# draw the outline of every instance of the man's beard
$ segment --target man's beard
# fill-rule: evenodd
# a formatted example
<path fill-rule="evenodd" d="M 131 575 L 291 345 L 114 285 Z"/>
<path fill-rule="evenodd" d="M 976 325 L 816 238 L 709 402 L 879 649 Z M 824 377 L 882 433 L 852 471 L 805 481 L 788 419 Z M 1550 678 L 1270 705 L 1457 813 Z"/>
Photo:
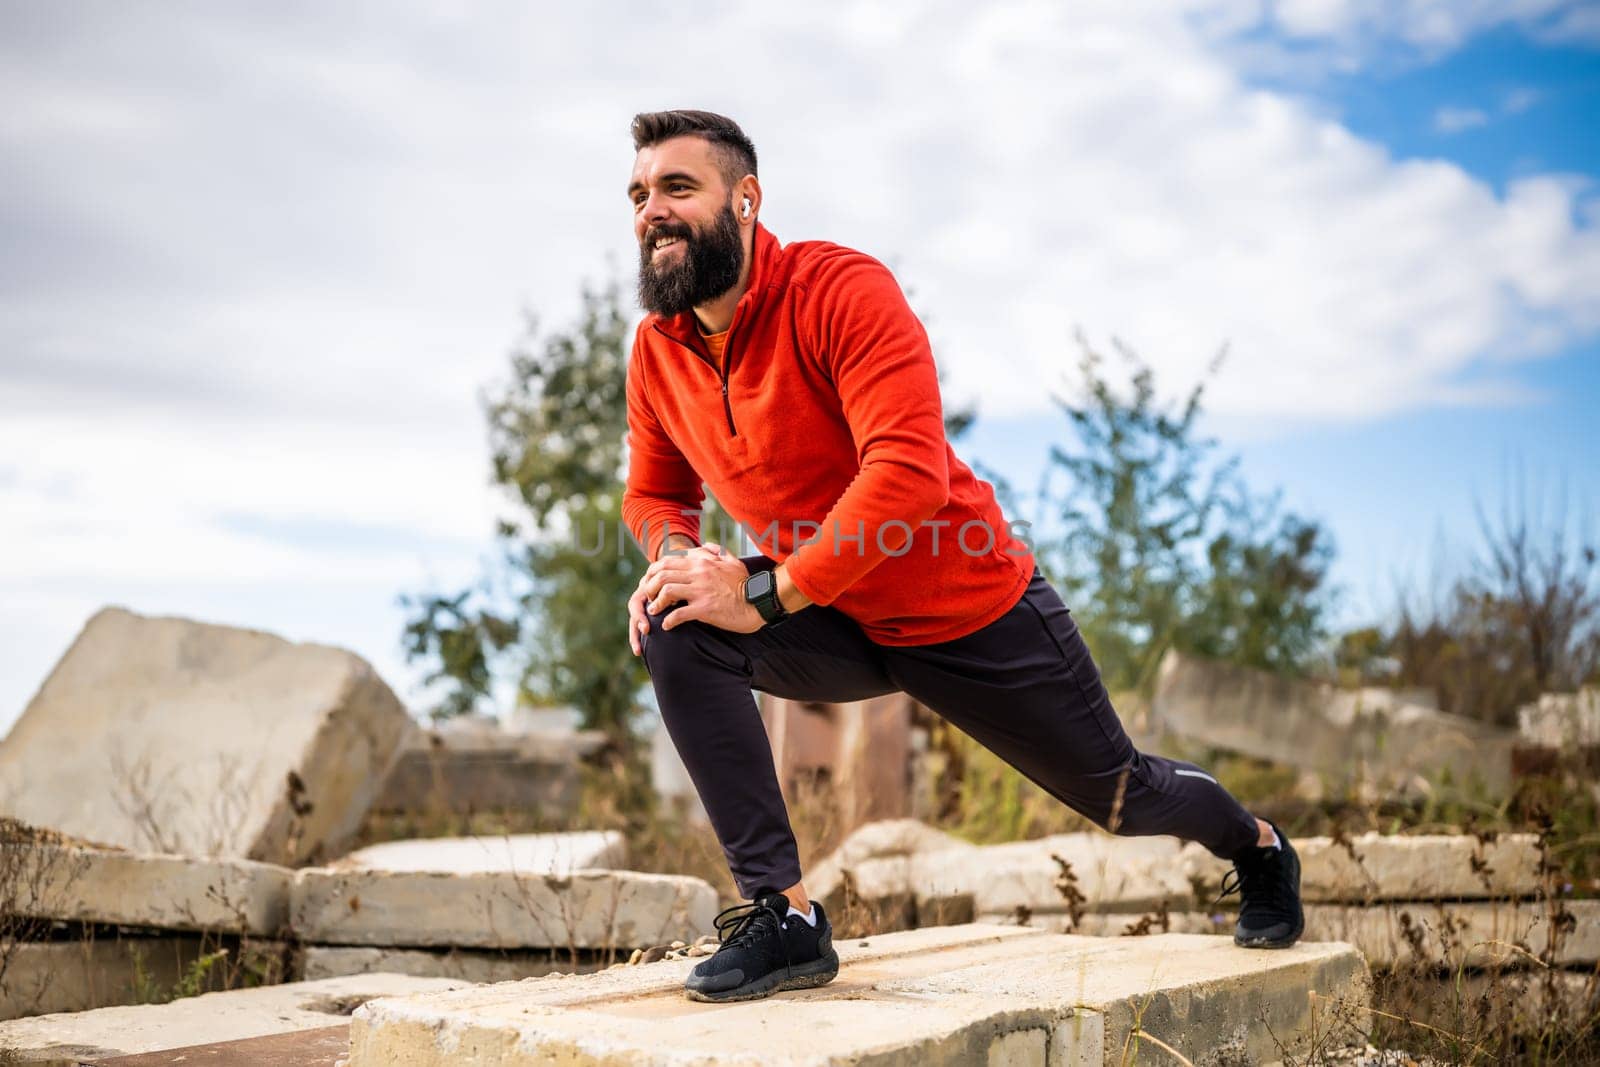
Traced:
<path fill-rule="evenodd" d="M 664 224 L 651 230 L 641 248 L 638 293 L 639 302 L 644 309 L 665 317 L 675 316 L 723 295 L 737 284 L 743 267 L 744 254 L 738 223 L 731 208 L 725 205 L 707 232 L 700 233 L 681 223 Z M 669 236 L 679 237 L 686 246 L 674 262 L 657 267 L 653 262 L 655 240 Z"/>

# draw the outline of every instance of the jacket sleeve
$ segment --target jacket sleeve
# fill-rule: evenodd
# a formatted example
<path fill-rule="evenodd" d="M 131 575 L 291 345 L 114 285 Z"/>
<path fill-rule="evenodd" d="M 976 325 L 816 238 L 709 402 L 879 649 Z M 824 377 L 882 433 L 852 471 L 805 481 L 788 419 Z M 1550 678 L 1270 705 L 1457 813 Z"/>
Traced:
<path fill-rule="evenodd" d="M 622 520 L 651 561 L 660 557 L 662 544 L 670 533 L 683 533 L 697 544 L 701 541 L 699 515 L 684 512 L 696 512 L 703 506 L 704 492 L 701 480 L 659 423 L 646 390 L 641 346 L 637 332 L 626 376 L 628 468 L 621 508 Z"/>
<path fill-rule="evenodd" d="M 851 252 L 825 263 L 808 285 L 805 321 L 813 333 L 812 342 L 835 386 L 856 447 L 859 470 L 825 516 L 815 541 L 799 546 L 785 563 L 795 585 L 814 602 L 824 606 L 889 556 L 905 554 L 915 531 L 944 507 L 949 495 L 948 455 L 936 369 L 926 334 L 887 267 L 867 256 Z"/>

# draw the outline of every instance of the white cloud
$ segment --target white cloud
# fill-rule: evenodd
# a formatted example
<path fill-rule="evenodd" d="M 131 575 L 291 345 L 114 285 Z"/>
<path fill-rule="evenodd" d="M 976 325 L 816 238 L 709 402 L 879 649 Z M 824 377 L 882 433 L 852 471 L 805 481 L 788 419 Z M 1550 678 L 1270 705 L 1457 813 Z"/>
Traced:
<path fill-rule="evenodd" d="M 1543 98 L 1542 91 L 1529 87 L 1521 87 L 1510 90 L 1502 97 L 1500 108 L 1502 113 L 1510 115 L 1520 114 L 1533 106 Z"/>
<path fill-rule="evenodd" d="M 1193 379 L 1224 342 L 1231 357 L 1209 400 L 1220 416 L 1264 422 L 1362 419 L 1434 404 L 1515 402 L 1519 395 L 1456 384 L 1475 365 L 1535 357 L 1600 330 L 1600 253 L 1593 189 L 1570 178 L 1529 177 L 1498 193 L 1447 162 L 1397 161 L 1292 96 L 1251 87 L 1224 40 L 1266 20 L 1282 31 L 1346 41 L 1377 33 L 1438 48 L 1507 17 L 1544 25 L 1576 16 L 1561 4 L 1467 5 L 1381 4 L 1107 3 L 935 4 L 914 19 L 898 4 L 704 9 L 695 25 L 737 27 L 737 33 L 692 31 L 653 4 L 475 10 L 473 17 L 343 7 L 308 9 L 293 23 L 269 9 L 102 10 L 93 20 L 11 8 L 0 145 L 16 176 L 0 217 L 9 237 L 0 255 L 0 475 L 1 578 L 15 591 L 70 579 L 203 585 L 231 574 L 308 591 L 341 575 L 398 591 L 418 585 L 429 566 L 461 567 L 495 511 L 474 389 L 501 372 L 524 300 L 557 326 L 575 311 L 577 285 L 635 261 L 623 196 L 630 115 L 657 106 L 705 106 L 738 116 L 760 147 L 767 222 L 782 239 L 832 238 L 890 260 L 929 318 L 955 396 L 978 398 L 985 417 L 1041 410 L 1072 355 L 1071 328 L 1127 339 L 1176 387 Z M 301 543 L 223 521 L 241 515 L 349 526 L 350 544 Z M 415 531 L 415 545 L 364 550 L 369 528 Z M 310 607 L 298 636 L 316 637 L 320 616 Z M 42 671 L 0 660 L 0 677 Z"/>
<path fill-rule="evenodd" d="M 1483 126 L 1489 122 L 1489 117 L 1484 111 L 1474 108 L 1442 107 L 1436 111 L 1433 124 L 1436 131 L 1448 134 Z"/>
<path fill-rule="evenodd" d="M 1387 45 L 1402 44 L 1435 56 L 1457 48 L 1474 35 L 1502 26 L 1514 26 L 1542 40 L 1586 45 L 1600 42 L 1600 19 L 1591 0 L 1277 0 L 1256 6 L 1249 17 L 1236 19 L 1225 27 L 1230 33 L 1252 27 L 1265 28 L 1294 41 L 1319 41 L 1340 46 L 1345 60 Z"/>

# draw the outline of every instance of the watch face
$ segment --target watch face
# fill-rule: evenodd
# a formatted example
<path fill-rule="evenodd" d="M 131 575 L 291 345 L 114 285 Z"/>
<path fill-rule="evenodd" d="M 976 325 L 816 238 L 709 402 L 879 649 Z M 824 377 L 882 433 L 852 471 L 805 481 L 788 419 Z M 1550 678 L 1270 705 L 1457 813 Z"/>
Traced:
<path fill-rule="evenodd" d="M 746 585 L 746 599 L 748 600 L 767 595 L 771 591 L 773 578 L 771 572 L 763 570 L 750 575 Z"/>

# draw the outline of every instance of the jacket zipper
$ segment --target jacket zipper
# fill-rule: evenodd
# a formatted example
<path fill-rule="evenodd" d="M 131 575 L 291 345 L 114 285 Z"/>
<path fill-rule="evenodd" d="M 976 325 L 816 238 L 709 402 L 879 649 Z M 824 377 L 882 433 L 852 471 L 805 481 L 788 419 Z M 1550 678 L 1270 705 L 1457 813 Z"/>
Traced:
<path fill-rule="evenodd" d="M 738 436 L 733 418 L 729 393 L 729 370 L 731 355 L 731 337 L 724 349 L 722 366 L 719 368 L 713 363 L 709 352 L 683 341 L 662 329 L 657 323 L 655 328 L 664 336 L 686 348 L 719 374 L 721 395 L 730 436 Z"/>

